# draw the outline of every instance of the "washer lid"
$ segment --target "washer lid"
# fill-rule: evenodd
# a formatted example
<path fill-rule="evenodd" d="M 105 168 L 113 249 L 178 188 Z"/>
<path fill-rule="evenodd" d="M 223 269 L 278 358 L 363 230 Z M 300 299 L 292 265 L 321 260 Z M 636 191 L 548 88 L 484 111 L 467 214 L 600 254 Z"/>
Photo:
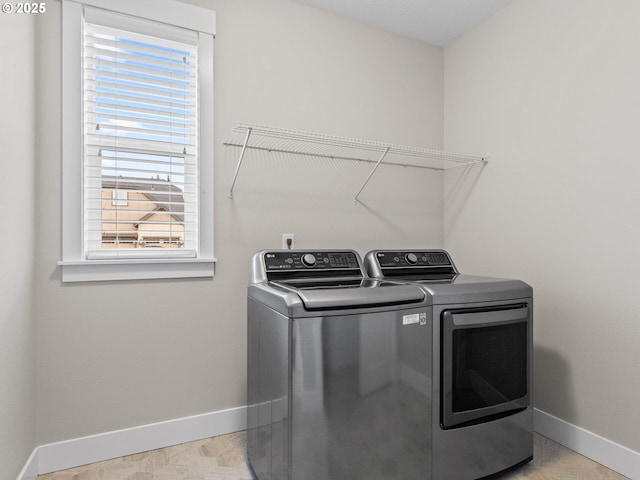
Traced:
<path fill-rule="evenodd" d="M 305 310 L 329 310 L 351 308 L 362 308 L 387 306 L 423 302 L 426 296 L 425 292 L 417 286 L 411 285 L 401 285 L 395 283 L 370 279 L 341 279 L 274 281 L 269 283 L 272 287 L 280 288 L 294 293 L 302 300 Z"/>

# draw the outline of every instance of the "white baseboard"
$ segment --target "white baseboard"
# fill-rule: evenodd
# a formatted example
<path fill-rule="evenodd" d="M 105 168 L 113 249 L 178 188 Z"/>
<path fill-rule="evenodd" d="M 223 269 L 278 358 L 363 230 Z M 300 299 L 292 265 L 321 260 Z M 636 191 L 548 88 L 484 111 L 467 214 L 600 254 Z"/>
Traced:
<path fill-rule="evenodd" d="M 243 430 L 246 428 L 246 406 L 121 430 L 114 431 L 40 446 L 35 449 L 26 463 L 17 480 L 36 480 L 37 475 L 110 459 Z M 634 451 L 540 410 L 534 409 L 534 431 L 634 480 L 640 480 L 640 453 Z"/>
<path fill-rule="evenodd" d="M 19 475 L 17 480 L 36 480 L 39 473 L 38 470 L 38 447 L 32 453 L 26 463 Z"/>
<path fill-rule="evenodd" d="M 246 429 L 246 406 L 225 410 L 120 430 L 38 446 L 34 451 L 17 480 L 34 480 L 37 475 L 66 469 L 87 464 L 188 442 L 239 431 Z"/>
<path fill-rule="evenodd" d="M 640 453 L 632 450 L 542 411 L 534 409 L 534 431 L 548 438 L 633 480 L 640 480 Z"/>

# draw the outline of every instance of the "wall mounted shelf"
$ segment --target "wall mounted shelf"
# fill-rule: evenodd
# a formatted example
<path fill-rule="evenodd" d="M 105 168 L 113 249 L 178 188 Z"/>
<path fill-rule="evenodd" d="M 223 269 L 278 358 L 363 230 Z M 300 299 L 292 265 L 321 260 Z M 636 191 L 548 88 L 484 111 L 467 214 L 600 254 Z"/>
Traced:
<path fill-rule="evenodd" d="M 413 147 L 346 138 L 249 124 L 240 123 L 233 129 L 230 139 L 223 145 L 241 148 L 239 157 L 229 191 L 229 198 L 233 198 L 233 192 L 247 149 L 334 159 L 372 163 L 373 167 L 354 197 L 354 203 L 358 203 L 358 198 L 380 165 L 387 165 L 442 170 L 477 164 L 485 164 L 489 161 L 487 157 L 464 155 Z"/>

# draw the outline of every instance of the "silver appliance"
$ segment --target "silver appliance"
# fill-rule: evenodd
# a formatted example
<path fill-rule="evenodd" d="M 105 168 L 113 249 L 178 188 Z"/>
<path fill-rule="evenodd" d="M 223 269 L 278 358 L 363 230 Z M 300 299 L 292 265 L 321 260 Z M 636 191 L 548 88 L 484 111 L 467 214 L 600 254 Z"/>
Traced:
<path fill-rule="evenodd" d="M 247 449 L 249 461 L 257 480 L 422 480 L 428 477 L 432 462 L 431 435 L 431 390 L 432 350 L 431 309 L 424 290 L 417 286 L 366 278 L 361 259 L 355 251 L 319 250 L 260 251 L 253 259 L 248 296 L 248 412 Z"/>
<path fill-rule="evenodd" d="M 420 286 L 428 296 L 432 305 L 429 327 L 432 332 L 430 349 L 431 409 L 431 464 L 426 479 L 441 480 L 447 479 L 464 480 L 479 479 L 512 469 L 531 460 L 533 456 L 532 417 L 532 288 L 523 281 L 460 274 L 446 250 L 422 250 L 400 251 L 377 250 L 368 253 L 364 260 L 366 270 L 370 277 Z"/>

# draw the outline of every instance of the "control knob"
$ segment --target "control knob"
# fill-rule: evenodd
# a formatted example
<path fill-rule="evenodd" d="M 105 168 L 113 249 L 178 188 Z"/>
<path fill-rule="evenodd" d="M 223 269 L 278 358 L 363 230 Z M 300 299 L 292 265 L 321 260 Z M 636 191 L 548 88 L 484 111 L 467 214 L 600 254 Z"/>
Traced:
<path fill-rule="evenodd" d="M 413 253 L 408 253 L 405 258 L 408 263 L 412 265 L 416 265 L 418 261 L 418 257 Z"/>
<path fill-rule="evenodd" d="M 316 259 L 314 255 L 312 254 L 304 254 L 302 258 L 302 262 L 305 266 L 309 267 L 313 267 L 316 263 Z"/>

